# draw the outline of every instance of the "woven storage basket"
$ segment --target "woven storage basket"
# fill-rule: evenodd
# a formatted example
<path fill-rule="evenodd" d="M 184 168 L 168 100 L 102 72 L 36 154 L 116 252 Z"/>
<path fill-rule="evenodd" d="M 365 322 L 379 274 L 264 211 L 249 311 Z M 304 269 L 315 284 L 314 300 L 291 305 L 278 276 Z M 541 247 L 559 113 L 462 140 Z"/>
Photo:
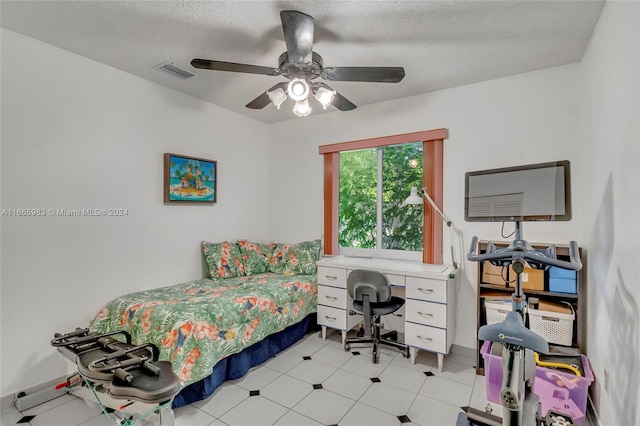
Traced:
<path fill-rule="evenodd" d="M 486 324 L 493 324 L 503 322 L 506 317 L 506 314 L 512 310 L 512 304 L 510 299 L 485 299 L 485 309 L 487 320 Z"/>
<path fill-rule="evenodd" d="M 571 309 L 571 313 L 562 313 L 528 308 L 529 324 L 529 328 L 534 332 L 546 339 L 550 343 L 568 346 L 572 346 L 573 334 L 573 322 L 575 318 L 575 311 L 570 303 L 564 303 Z"/>

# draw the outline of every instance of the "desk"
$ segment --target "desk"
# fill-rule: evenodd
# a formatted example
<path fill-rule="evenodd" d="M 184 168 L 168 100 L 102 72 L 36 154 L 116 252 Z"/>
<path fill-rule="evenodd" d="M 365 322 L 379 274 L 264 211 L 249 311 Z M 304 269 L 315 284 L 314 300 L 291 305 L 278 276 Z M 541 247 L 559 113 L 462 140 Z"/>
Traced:
<path fill-rule="evenodd" d="M 442 371 L 444 355 L 448 354 L 455 335 L 456 305 L 455 274 L 457 270 L 450 266 L 426 264 L 408 261 L 340 256 L 321 259 L 317 262 L 318 270 L 318 322 L 322 327 L 322 335 L 325 340 L 327 327 L 342 331 L 342 340 L 344 345 L 347 332 L 363 321 L 362 315 L 354 312 L 352 308 L 353 299 L 347 294 L 347 276 L 353 269 L 370 269 L 385 273 L 393 287 L 404 289 L 405 304 L 404 325 L 405 343 L 409 347 L 411 362 L 414 363 L 419 349 L 437 353 L 439 370 Z"/>

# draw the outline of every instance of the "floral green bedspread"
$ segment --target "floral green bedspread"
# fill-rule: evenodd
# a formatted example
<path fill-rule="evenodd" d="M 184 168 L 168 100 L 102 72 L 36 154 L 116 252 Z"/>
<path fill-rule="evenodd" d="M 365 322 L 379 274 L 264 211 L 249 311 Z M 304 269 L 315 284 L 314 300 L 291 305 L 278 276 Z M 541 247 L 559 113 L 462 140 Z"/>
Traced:
<path fill-rule="evenodd" d="M 214 280 L 202 279 L 173 286 L 128 294 L 110 301 L 92 322 L 91 330 L 101 332 L 124 330 L 130 333 L 134 344 L 153 343 L 160 349 L 160 359 L 170 361 L 183 386 L 196 382 L 212 373 L 213 368 L 219 360 L 236 353 L 268 336 L 300 321 L 309 314 L 317 310 L 317 275 L 300 275 L 286 276 L 269 273 Z"/>

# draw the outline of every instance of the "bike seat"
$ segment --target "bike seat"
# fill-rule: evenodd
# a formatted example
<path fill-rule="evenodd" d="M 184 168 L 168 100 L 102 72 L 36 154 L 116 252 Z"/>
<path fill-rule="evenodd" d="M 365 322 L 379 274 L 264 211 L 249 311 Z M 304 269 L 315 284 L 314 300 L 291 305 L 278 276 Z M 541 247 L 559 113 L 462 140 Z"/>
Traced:
<path fill-rule="evenodd" d="M 159 403 L 170 400 L 180 391 L 181 387 L 179 377 L 173 372 L 171 362 L 165 361 L 154 361 L 150 363 L 158 369 L 158 375 L 153 375 L 146 372 L 142 367 L 133 369 L 128 372 L 133 376 L 130 382 L 125 381 L 115 376 L 109 387 L 109 392 L 114 398 L 135 400 L 147 403 Z"/>
<path fill-rule="evenodd" d="M 479 340 L 486 340 L 496 342 L 505 343 L 530 349 L 536 352 L 548 355 L 549 351 L 548 343 L 544 338 L 533 332 L 524 326 L 521 315 L 518 312 L 512 311 L 507 313 L 505 320 L 503 322 L 480 327 L 478 334 Z"/>

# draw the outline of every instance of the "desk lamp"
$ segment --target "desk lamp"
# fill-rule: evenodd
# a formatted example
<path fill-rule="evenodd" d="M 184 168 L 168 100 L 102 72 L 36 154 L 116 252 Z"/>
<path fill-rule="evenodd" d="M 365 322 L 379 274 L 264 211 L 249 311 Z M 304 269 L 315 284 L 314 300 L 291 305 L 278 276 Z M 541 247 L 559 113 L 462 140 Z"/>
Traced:
<path fill-rule="evenodd" d="M 451 253 L 452 264 L 454 268 L 458 269 L 458 264 L 455 259 L 453 243 L 453 236 L 452 221 L 446 217 L 442 211 L 438 207 L 433 200 L 429 195 L 425 187 L 421 188 L 419 196 L 417 187 L 411 187 L 410 193 L 409 197 L 405 200 L 405 204 L 410 205 L 422 205 L 425 198 L 429 204 L 438 214 L 444 223 L 446 224 L 450 231 Z"/>

